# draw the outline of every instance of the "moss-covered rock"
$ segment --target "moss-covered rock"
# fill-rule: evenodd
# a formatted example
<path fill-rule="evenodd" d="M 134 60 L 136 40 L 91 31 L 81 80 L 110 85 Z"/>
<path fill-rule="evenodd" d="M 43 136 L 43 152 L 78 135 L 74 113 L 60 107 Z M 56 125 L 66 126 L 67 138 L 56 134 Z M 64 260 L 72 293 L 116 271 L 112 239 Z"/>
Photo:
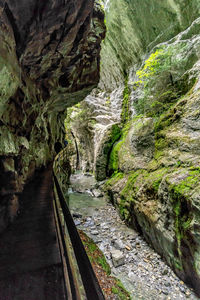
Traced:
<path fill-rule="evenodd" d="M 199 23 L 195 20 L 198 20 L 200 10 L 200 6 L 198 0 L 192 0 L 188 2 L 181 2 L 177 0 L 172 1 L 168 0 L 164 2 L 158 2 L 155 0 L 150 0 L 148 3 L 144 0 L 129 1 L 123 0 L 110 0 L 106 12 L 106 17 L 107 35 L 103 44 L 102 52 L 101 75 L 101 87 L 110 90 L 119 86 L 124 82 L 124 75 L 128 74 L 130 68 L 136 69 L 143 59 L 147 57 L 147 53 L 160 43 L 171 41 L 176 35 L 186 30 L 181 39 L 186 40 L 199 33 Z M 190 57 L 184 61 L 189 64 L 193 61 L 192 57 L 196 56 L 194 47 Z M 191 29 L 188 29 L 193 22 L 195 22 Z M 187 66 L 185 68 L 191 68 Z"/>
<path fill-rule="evenodd" d="M 109 157 L 112 150 L 112 148 L 115 142 L 120 138 L 121 134 L 121 130 L 118 124 L 112 124 L 108 126 L 107 126 L 104 132 L 103 137 L 98 146 L 98 148 L 96 152 L 95 163 L 95 173 L 96 179 L 100 181 L 106 179 L 108 166 L 109 164 Z"/>
<path fill-rule="evenodd" d="M 128 224 L 135 227 L 142 232 L 147 241 L 161 254 L 180 277 L 191 285 L 200 293 L 199 286 L 200 277 L 199 264 L 200 242 L 199 238 L 200 218 L 199 212 L 200 206 L 200 157 L 199 153 L 200 129 L 199 118 L 200 98 L 199 91 L 194 88 L 166 112 L 155 120 L 144 117 L 136 117 L 131 121 L 126 133 L 114 147 L 111 153 L 110 164 L 115 172 L 104 186 L 105 191 L 118 209 L 121 216 Z"/>

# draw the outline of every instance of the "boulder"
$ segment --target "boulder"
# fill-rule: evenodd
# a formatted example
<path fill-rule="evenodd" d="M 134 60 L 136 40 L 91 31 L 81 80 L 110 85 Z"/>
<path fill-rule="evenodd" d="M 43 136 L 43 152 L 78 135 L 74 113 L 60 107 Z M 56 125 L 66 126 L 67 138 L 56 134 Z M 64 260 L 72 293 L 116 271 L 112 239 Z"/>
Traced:
<path fill-rule="evenodd" d="M 115 249 L 111 251 L 112 262 L 113 262 L 114 267 L 118 267 L 125 264 L 125 257 L 121 251 L 116 249 Z"/>

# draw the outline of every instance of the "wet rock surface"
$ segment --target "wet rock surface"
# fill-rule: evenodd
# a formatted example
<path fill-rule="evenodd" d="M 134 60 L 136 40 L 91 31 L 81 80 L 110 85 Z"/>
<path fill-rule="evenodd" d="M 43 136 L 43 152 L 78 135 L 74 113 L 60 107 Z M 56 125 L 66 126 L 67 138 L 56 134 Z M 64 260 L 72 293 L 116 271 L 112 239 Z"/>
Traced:
<path fill-rule="evenodd" d="M 64 130 L 65 108 L 84 99 L 98 83 L 99 77 L 100 43 L 105 34 L 104 15 L 100 6 L 92 0 L 62 1 L 58 0 L 42 1 L 30 0 L 8 1 L 0 0 L 0 137 L 0 199 L 0 232 L 4 230 L 17 214 L 17 206 L 21 203 L 17 203 L 18 194 L 22 191 L 25 181 L 33 176 L 35 170 L 47 165 L 55 157 L 54 144 L 59 143 L 63 144 L 64 136 Z"/>
<path fill-rule="evenodd" d="M 114 207 L 103 198 L 92 198 L 91 195 L 78 193 L 70 193 L 70 207 L 74 217 L 75 222 L 79 229 L 83 230 L 97 243 L 99 247 L 104 253 L 112 269 L 112 273 L 119 278 L 131 294 L 133 299 L 164 299 L 169 300 L 192 299 L 198 299 L 190 288 L 185 285 L 165 263 L 162 259 L 144 240 L 137 232 L 132 229 L 128 228 L 120 218 Z M 119 264 L 112 258 L 116 256 L 121 259 Z M 79 174 L 79 184 L 81 181 L 81 174 Z M 86 180 L 92 180 L 88 176 Z"/>

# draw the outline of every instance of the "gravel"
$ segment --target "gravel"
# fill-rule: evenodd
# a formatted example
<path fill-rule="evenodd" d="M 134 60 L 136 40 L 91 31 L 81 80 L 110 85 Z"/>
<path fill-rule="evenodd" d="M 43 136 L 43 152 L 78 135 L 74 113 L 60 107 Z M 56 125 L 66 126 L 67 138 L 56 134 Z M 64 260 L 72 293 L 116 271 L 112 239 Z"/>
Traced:
<path fill-rule="evenodd" d="M 149 300 L 161 299 L 172 300 L 198 299 L 190 288 L 184 284 L 184 282 L 179 279 L 172 270 L 162 259 L 146 242 L 141 235 L 132 229 L 128 228 L 120 218 L 116 210 L 111 204 L 104 201 L 101 207 L 96 208 L 91 205 L 90 209 L 81 204 L 80 209 L 75 206 L 74 220 L 75 220 L 78 228 L 81 229 L 96 242 L 105 255 L 111 267 L 112 273 L 115 276 L 120 279 L 131 295 L 134 300 L 142 299 Z M 113 263 L 113 253 L 118 250 L 123 263 L 121 264 Z M 70 203 L 71 209 L 73 213 L 73 203 Z"/>

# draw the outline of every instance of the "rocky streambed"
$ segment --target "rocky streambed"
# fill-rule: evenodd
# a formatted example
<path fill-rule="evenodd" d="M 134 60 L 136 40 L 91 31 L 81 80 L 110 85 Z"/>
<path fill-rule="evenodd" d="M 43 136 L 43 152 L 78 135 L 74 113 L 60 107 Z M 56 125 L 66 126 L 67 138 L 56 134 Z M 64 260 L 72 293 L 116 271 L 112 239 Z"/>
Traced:
<path fill-rule="evenodd" d="M 100 187 L 96 182 L 93 176 L 80 174 L 71 175 L 71 187 L 69 190 L 69 202 L 71 211 L 74 217 L 75 223 L 79 229 L 83 230 L 88 236 L 92 238 L 103 252 L 106 257 L 109 264 L 110 264 L 113 275 L 120 279 L 126 288 L 130 293 L 133 299 L 164 299 L 169 300 L 192 299 L 198 299 L 190 288 L 185 285 L 165 263 L 162 259 L 145 241 L 142 236 L 132 229 L 128 228 L 118 215 L 115 209 L 103 196 L 101 192 Z"/>

